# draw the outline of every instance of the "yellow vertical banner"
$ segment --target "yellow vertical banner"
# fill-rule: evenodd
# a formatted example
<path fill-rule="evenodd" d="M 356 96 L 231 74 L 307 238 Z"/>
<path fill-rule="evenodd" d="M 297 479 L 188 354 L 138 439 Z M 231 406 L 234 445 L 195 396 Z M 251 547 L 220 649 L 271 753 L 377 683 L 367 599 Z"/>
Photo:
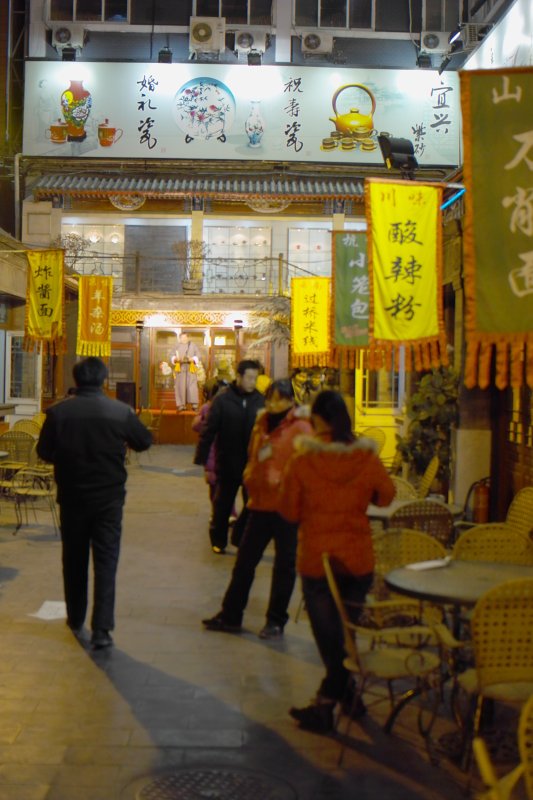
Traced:
<path fill-rule="evenodd" d="M 304 366 L 327 365 L 330 360 L 330 348 L 329 325 L 331 285 L 331 279 L 326 277 L 315 278 L 293 278 L 291 282 L 291 363 L 293 367 Z"/>
<path fill-rule="evenodd" d="M 78 319 L 76 354 L 90 356 L 111 356 L 111 318 L 112 278 L 95 275 L 80 276 L 79 281 Z"/>
<path fill-rule="evenodd" d="M 392 182 L 382 179 L 367 179 L 365 188 L 368 243 L 370 298 L 370 367 L 377 351 L 385 351 L 388 362 L 401 345 L 405 347 L 407 370 L 421 370 L 448 364 L 448 359 L 442 307 L 442 243 L 441 222 L 442 186 L 411 181 Z"/>
<path fill-rule="evenodd" d="M 25 319 L 24 344 L 25 349 L 47 349 L 51 353 L 55 353 L 64 348 L 65 342 L 64 295 L 64 250 L 59 250 L 27 251 L 28 268 Z"/>

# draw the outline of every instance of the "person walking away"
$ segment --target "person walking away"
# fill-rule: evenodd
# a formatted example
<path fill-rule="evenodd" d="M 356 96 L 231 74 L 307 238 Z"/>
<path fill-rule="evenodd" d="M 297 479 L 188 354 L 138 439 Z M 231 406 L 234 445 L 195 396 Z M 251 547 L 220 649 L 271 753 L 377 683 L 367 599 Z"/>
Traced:
<path fill-rule="evenodd" d="M 94 648 L 108 647 L 114 644 L 110 633 L 114 628 L 115 583 L 119 554 L 126 479 L 125 459 L 127 447 L 139 452 L 148 449 L 153 441 L 151 435 L 128 404 L 106 397 L 102 388 L 107 375 L 106 365 L 98 357 L 89 357 L 75 364 L 73 374 L 76 386 L 76 394 L 48 408 L 37 446 L 37 452 L 40 458 L 53 464 L 60 512 L 63 576 L 68 625 L 77 637 L 81 635 L 87 612 L 89 555 L 92 550 L 94 578 L 94 597 L 91 624 Z"/>
<path fill-rule="evenodd" d="M 290 709 L 290 715 L 306 730 L 324 733 L 333 731 L 335 703 L 344 700 L 343 709 L 351 708 L 351 699 L 347 695 L 350 676 L 343 663 L 345 657 L 342 624 L 329 589 L 322 562 L 322 553 L 329 552 L 343 600 L 362 605 L 373 580 L 374 558 L 369 521 L 366 512 L 369 502 L 382 506 L 388 505 L 394 497 L 395 488 L 384 466 L 374 451 L 375 444 L 368 439 L 357 439 L 352 432 L 350 418 L 342 396 L 334 390 L 323 390 L 314 400 L 310 414 L 316 438 L 303 439 L 287 466 L 282 478 L 277 508 L 287 520 L 299 523 L 297 561 L 297 569 L 301 577 L 303 594 L 314 637 L 326 671 L 315 700 L 307 707 Z M 365 713 L 363 704 L 355 712 Z"/>
<path fill-rule="evenodd" d="M 229 386 L 227 390 L 220 393 L 214 398 L 196 448 L 194 464 L 206 465 L 212 443 L 216 441 L 216 463 L 217 483 L 213 505 L 213 516 L 210 528 L 210 539 L 213 552 L 219 555 L 224 553 L 227 546 L 229 518 L 239 489 L 242 485 L 242 477 L 247 459 L 247 449 L 257 413 L 264 406 L 265 398 L 255 387 L 259 371 L 258 363 L 253 360 L 243 360 L 238 364 L 236 379 Z M 243 487 L 243 500 L 246 505 L 246 492 Z"/>
<path fill-rule="evenodd" d="M 308 407 L 295 408 L 293 386 L 288 378 L 273 381 L 267 390 L 265 411 L 260 411 L 251 436 L 248 461 L 243 477 L 248 494 L 246 527 L 239 549 L 231 580 L 224 597 L 221 611 L 214 617 L 202 621 L 208 631 L 237 632 L 241 630 L 242 620 L 257 566 L 272 538 L 275 545 L 275 557 L 272 575 L 270 596 L 265 625 L 259 633 L 260 638 L 273 639 L 282 637 L 288 617 L 287 610 L 295 583 L 297 526 L 286 521 L 275 510 L 281 473 L 292 452 L 295 436 L 312 433 Z"/>

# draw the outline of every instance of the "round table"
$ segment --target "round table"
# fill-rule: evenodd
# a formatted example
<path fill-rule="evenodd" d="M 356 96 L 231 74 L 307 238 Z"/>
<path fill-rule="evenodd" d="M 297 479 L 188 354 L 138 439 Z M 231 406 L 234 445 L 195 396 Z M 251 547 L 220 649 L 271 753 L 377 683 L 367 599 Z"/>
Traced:
<path fill-rule="evenodd" d="M 429 569 L 413 569 L 406 566 L 394 569 L 385 576 L 385 581 L 388 587 L 395 592 L 417 599 L 446 604 L 473 606 L 484 593 L 505 581 L 524 578 L 533 578 L 533 566 L 489 562 L 456 560 L 452 559 L 445 566 Z"/>

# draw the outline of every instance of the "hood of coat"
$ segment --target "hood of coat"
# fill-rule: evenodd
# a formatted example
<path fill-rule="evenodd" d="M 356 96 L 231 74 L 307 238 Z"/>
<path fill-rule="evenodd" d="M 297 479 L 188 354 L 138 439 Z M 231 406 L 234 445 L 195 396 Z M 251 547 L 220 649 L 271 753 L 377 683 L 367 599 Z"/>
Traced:
<path fill-rule="evenodd" d="M 330 482 L 338 487 L 341 483 L 346 485 L 359 480 L 367 465 L 376 459 L 376 443 L 369 438 L 361 437 L 352 443 L 328 442 L 314 437 L 302 436 L 297 438 L 295 444 L 296 458 L 305 458 L 305 466 L 312 473 L 316 473 L 321 483 Z"/>
<path fill-rule="evenodd" d="M 286 416 L 282 422 L 282 424 L 288 421 L 301 420 L 310 420 L 311 414 L 310 407 L 306 405 L 295 406 L 289 410 Z M 256 422 L 266 422 L 266 416 L 268 412 L 266 408 L 262 408 L 257 413 Z"/>

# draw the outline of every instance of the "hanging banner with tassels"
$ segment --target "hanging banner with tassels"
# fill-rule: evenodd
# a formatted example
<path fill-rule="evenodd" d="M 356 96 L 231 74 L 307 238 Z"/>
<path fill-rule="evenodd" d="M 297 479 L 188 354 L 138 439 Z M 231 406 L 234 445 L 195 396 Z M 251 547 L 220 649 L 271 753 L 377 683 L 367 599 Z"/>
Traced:
<path fill-rule="evenodd" d="M 335 357 L 341 365 L 354 368 L 361 348 L 367 348 L 369 343 L 368 327 L 369 313 L 369 290 L 366 231 L 334 231 L 332 235 L 333 271 L 333 297 L 331 319 L 331 336 Z"/>
<path fill-rule="evenodd" d="M 326 366 L 330 363 L 329 321 L 331 280 L 325 276 L 315 278 L 293 278 L 291 282 L 291 362 L 293 367 Z"/>
<path fill-rule="evenodd" d="M 43 250 L 41 251 L 27 251 L 28 266 L 25 317 L 24 346 L 27 350 L 46 350 L 51 354 L 61 352 L 65 347 L 64 283 L 63 277 L 64 269 L 64 250 Z"/>
<path fill-rule="evenodd" d="M 111 323 L 112 277 L 91 275 L 79 277 L 78 321 L 76 354 L 86 356 L 111 356 Z"/>
<path fill-rule="evenodd" d="M 369 266 L 370 304 L 370 341 L 369 368 L 377 368 L 381 361 L 381 350 L 385 353 L 388 368 L 392 363 L 392 354 L 404 345 L 406 370 L 421 370 L 448 364 L 448 358 L 443 316 L 442 295 L 442 247 L 441 222 L 442 186 L 415 181 L 391 181 L 376 178 L 367 180 L 365 184 Z"/>
<path fill-rule="evenodd" d="M 464 139 L 464 180 L 467 190 L 464 248 L 466 356 L 465 383 L 467 387 L 489 387 L 493 362 L 495 366 L 495 385 L 500 389 L 524 386 L 524 380 L 533 389 L 533 128 L 531 111 L 533 104 L 533 69 L 495 69 L 460 72 Z"/>

